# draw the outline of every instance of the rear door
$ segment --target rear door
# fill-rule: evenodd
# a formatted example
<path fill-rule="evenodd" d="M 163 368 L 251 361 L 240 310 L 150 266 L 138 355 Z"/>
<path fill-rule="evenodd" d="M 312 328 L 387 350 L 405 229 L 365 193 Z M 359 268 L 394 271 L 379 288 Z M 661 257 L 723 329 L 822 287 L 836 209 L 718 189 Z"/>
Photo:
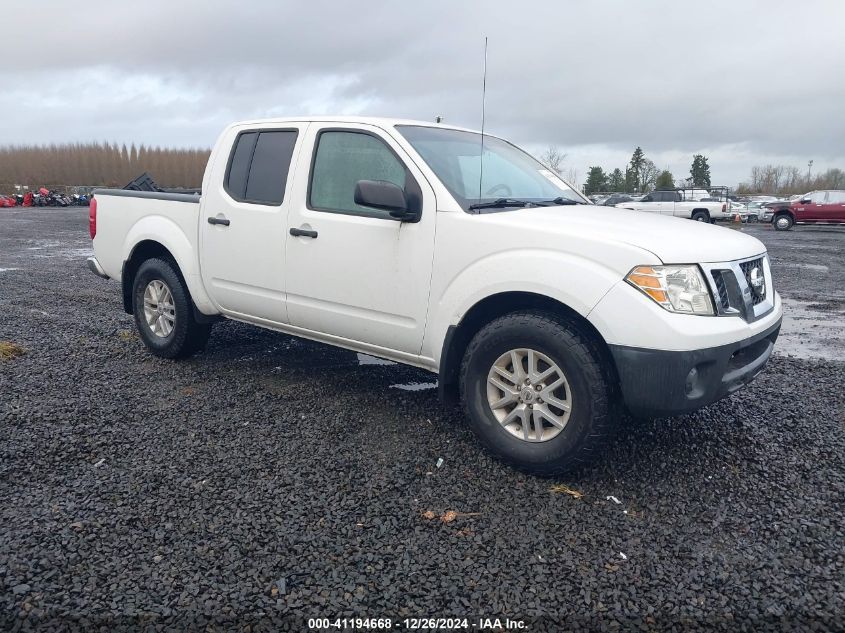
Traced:
<path fill-rule="evenodd" d="M 674 192 L 664 191 L 658 191 L 653 194 L 658 202 L 659 200 L 659 214 L 664 215 L 671 216 L 675 214 L 675 201 L 677 196 Z"/>
<path fill-rule="evenodd" d="M 839 190 L 832 190 L 827 192 L 827 199 L 822 210 L 822 219 L 827 222 L 845 222 L 845 191 Z"/>
<path fill-rule="evenodd" d="M 234 127 L 220 142 L 220 147 L 232 147 L 228 155 L 217 156 L 207 188 L 203 193 L 199 232 L 201 269 L 204 284 L 213 301 L 222 313 L 238 318 L 264 323 L 288 323 L 285 298 L 285 250 L 292 169 L 307 127 L 307 123 L 294 123 L 278 127 L 266 128 Z"/>
<path fill-rule="evenodd" d="M 412 354 L 419 354 L 425 327 L 434 247 L 436 204 L 434 193 L 421 172 L 396 141 L 385 130 L 366 124 L 311 124 L 302 156 L 288 223 L 289 230 L 286 260 L 288 311 L 291 325 L 333 336 Z M 403 188 L 407 199 L 415 198 L 422 208 L 421 221 L 414 223 L 396 221 L 385 211 L 363 207 L 354 202 L 355 184 L 361 180 L 389 181 Z"/>
<path fill-rule="evenodd" d="M 653 192 L 647 195 L 641 202 L 641 210 L 653 213 L 663 213 L 665 204 L 662 199 L 661 192 Z"/>

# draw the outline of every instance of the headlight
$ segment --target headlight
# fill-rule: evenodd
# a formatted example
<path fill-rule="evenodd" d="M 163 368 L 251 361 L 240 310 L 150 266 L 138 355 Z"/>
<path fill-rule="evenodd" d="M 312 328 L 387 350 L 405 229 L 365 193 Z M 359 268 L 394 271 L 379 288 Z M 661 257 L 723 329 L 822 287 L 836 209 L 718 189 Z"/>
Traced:
<path fill-rule="evenodd" d="M 640 266 L 633 269 L 626 277 L 626 281 L 641 291 L 668 311 L 687 314 L 714 315 L 715 313 L 709 290 L 699 267 L 695 265 L 667 265 L 665 266 Z"/>

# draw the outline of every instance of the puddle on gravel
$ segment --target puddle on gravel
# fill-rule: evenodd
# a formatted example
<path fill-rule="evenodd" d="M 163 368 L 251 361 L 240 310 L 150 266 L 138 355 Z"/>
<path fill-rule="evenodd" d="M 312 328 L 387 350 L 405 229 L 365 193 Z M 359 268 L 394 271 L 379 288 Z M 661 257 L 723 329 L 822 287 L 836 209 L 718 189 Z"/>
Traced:
<path fill-rule="evenodd" d="M 360 365 L 395 365 L 395 362 L 361 353 L 357 353 L 358 363 Z"/>
<path fill-rule="evenodd" d="M 437 386 L 437 382 L 410 382 L 412 383 L 390 385 L 390 388 L 398 389 L 406 391 L 419 391 L 436 388 Z"/>
<path fill-rule="evenodd" d="M 37 257 L 44 258 L 54 258 L 59 257 L 69 259 L 79 259 L 95 255 L 94 254 L 92 248 L 62 248 L 64 249 L 49 250 L 45 250 L 36 254 Z M 29 249 L 32 250 L 43 250 L 39 248 Z"/>
<path fill-rule="evenodd" d="M 829 273 L 829 267 L 826 265 L 817 264 L 797 263 L 786 263 L 775 260 L 774 259 L 772 263 L 780 267 L 791 268 L 801 268 L 820 272 L 825 273 Z"/>
<path fill-rule="evenodd" d="M 825 302 L 816 301 L 808 302 L 783 297 L 784 317 L 779 337 L 774 350 L 776 354 L 806 359 L 821 359 L 845 361 L 845 302 L 832 300 Z"/>

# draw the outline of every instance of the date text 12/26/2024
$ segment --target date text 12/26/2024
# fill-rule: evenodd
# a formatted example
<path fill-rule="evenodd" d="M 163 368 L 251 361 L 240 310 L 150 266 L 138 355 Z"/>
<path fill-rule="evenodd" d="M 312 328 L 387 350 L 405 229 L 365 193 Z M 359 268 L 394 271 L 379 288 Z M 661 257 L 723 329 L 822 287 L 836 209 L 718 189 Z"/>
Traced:
<path fill-rule="evenodd" d="M 337 631 L 420 630 L 472 630 L 483 631 L 528 630 L 525 622 L 519 619 L 482 617 L 476 618 L 447 618 L 422 617 L 397 619 L 391 618 L 308 618 L 308 629 L 314 631 Z"/>

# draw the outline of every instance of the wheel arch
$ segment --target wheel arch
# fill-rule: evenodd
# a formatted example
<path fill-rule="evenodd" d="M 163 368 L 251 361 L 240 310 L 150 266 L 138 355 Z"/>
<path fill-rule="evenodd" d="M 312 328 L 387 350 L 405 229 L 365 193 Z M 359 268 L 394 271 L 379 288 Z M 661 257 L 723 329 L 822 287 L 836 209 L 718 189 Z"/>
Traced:
<path fill-rule="evenodd" d="M 155 258 L 163 259 L 173 264 L 178 275 L 184 280 L 181 270 L 173 254 L 161 243 L 151 239 L 146 239 L 135 244 L 126 260 L 124 261 L 121 273 L 122 294 L 124 311 L 130 314 L 132 313 L 132 289 L 137 272 L 144 261 Z"/>
<path fill-rule="evenodd" d="M 185 275 L 179 262 L 171 250 L 160 242 L 153 239 L 145 239 L 140 241 L 134 246 L 123 264 L 121 275 L 122 297 L 124 311 L 129 314 L 133 313 L 132 293 L 135 277 L 140 267 L 145 261 L 158 258 L 169 262 L 173 267 L 176 273 L 185 285 L 192 304 L 195 319 L 200 323 L 213 321 L 214 317 L 203 313 L 197 308 L 195 289 Z"/>
<path fill-rule="evenodd" d="M 457 404 L 459 398 L 458 383 L 460 369 L 466 350 L 475 334 L 483 327 L 495 319 L 510 313 L 522 310 L 534 310 L 551 313 L 564 318 L 575 326 L 579 332 L 594 343 L 602 356 L 602 361 L 612 373 L 614 380 L 618 382 L 615 363 L 605 340 L 589 320 L 567 305 L 556 299 L 538 293 L 519 291 L 505 291 L 485 297 L 472 306 L 456 325 L 450 325 L 445 336 L 441 353 L 438 380 L 438 391 L 441 402 L 447 405 Z"/>

